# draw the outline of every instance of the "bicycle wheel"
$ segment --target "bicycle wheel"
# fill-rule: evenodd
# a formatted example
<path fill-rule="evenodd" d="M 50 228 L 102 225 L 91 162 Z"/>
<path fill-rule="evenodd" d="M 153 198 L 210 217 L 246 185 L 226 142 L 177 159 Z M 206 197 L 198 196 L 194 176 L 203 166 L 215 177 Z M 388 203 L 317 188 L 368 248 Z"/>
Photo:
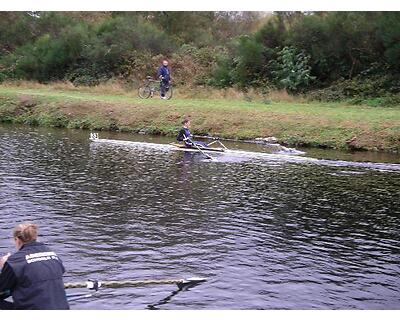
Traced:
<path fill-rule="evenodd" d="M 138 89 L 138 94 L 140 98 L 145 99 L 149 98 L 151 94 L 151 88 L 148 86 L 143 86 Z"/>
<path fill-rule="evenodd" d="M 167 88 L 165 95 L 165 96 L 167 100 L 171 99 L 173 94 L 172 85 L 169 85 Z"/>

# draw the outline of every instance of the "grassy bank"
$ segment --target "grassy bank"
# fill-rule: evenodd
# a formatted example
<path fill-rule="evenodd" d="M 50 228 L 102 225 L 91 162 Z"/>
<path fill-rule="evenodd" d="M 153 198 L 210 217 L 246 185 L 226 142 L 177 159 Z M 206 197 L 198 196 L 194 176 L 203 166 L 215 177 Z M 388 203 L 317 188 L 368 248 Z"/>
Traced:
<path fill-rule="evenodd" d="M 344 149 L 358 149 L 400 152 L 400 107 L 386 108 L 362 106 L 353 106 L 335 103 L 310 103 L 292 100 L 273 102 L 278 99 L 265 101 L 255 98 L 249 101 L 240 97 L 233 98 L 229 96 L 223 99 L 192 99 L 177 97 L 169 101 L 164 101 L 156 98 L 145 100 L 137 98 L 135 91 L 128 93 L 121 90 L 107 90 L 107 88 L 79 89 L 73 87 L 26 84 L 21 86 L 11 85 L 0 85 L 0 121 L 34 125 L 101 130 L 119 130 L 129 132 L 143 132 L 151 134 L 175 135 L 184 116 L 190 116 L 192 120 L 192 133 L 239 139 L 273 136 L 277 137 L 280 143 L 293 146 L 300 145 Z"/>

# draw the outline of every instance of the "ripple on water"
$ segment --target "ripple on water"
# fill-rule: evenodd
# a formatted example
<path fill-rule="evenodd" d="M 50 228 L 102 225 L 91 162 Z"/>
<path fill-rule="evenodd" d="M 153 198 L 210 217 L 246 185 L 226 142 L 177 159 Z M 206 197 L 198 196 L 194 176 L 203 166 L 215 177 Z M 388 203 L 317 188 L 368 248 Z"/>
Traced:
<path fill-rule="evenodd" d="M 72 307 L 78 309 L 141 309 L 160 302 L 159 309 L 400 309 L 400 257 L 399 172 L 371 170 L 371 166 L 355 166 L 340 162 L 333 166 L 325 161 L 314 163 L 281 160 L 294 158 L 268 156 L 265 162 L 250 158 L 245 161 L 205 162 L 198 155 L 139 148 L 89 145 L 85 132 L 23 128 L 11 130 L 0 130 L 0 209 L 2 220 L 0 227 L 0 248 L 3 253 L 12 250 L 11 229 L 18 222 L 29 220 L 39 223 L 41 237 L 59 253 L 67 268 L 66 281 L 77 281 L 90 279 L 162 278 L 194 276 L 208 277 L 209 281 L 172 297 L 166 304 L 161 302 L 176 289 L 172 286 L 140 288 L 105 289 L 98 297 L 73 302 Z"/>

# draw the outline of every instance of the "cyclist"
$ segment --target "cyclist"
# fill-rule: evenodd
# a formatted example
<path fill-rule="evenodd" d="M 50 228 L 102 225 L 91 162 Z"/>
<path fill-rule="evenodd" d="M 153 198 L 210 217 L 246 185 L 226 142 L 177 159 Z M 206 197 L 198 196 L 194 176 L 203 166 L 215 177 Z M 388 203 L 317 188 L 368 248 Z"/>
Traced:
<path fill-rule="evenodd" d="M 168 62 L 167 60 L 163 60 L 162 64 L 158 70 L 157 76 L 160 81 L 160 93 L 161 99 L 167 99 L 165 95 L 166 93 L 169 89 L 169 85 L 171 78 L 170 74 L 170 70 L 168 67 Z"/>

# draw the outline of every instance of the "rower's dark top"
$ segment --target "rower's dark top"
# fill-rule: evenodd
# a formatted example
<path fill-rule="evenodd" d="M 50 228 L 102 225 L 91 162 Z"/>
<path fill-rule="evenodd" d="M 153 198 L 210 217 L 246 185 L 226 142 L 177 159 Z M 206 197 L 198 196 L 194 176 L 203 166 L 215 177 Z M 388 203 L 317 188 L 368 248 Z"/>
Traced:
<path fill-rule="evenodd" d="M 62 310 L 69 309 L 69 307 L 62 277 L 65 270 L 61 260 L 49 247 L 39 242 L 32 242 L 26 244 L 17 252 L 9 257 L 0 274 L 0 292 L 10 290 L 14 303 L 14 309 Z"/>
<path fill-rule="evenodd" d="M 188 141 L 185 141 L 186 138 L 190 138 L 191 134 L 189 129 L 184 127 L 179 131 L 177 138 L 178 141 L 184 141 L 186 146 L 192 146 L 192 143 Z"/>

